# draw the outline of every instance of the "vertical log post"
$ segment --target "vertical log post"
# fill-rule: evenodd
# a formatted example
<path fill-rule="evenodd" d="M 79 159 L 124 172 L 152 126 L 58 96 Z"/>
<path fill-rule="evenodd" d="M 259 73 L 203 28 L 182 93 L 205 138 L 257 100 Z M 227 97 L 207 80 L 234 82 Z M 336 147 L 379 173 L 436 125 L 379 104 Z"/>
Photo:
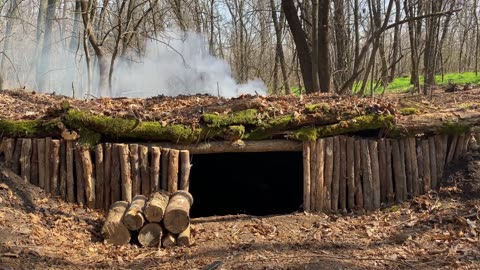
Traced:
<path fill-rule="evenodd" d="M 104 146 L 104 152 L 105 150 L 104 157 L 104 209 L 107 210 L 110 208 L 112 195 L 111 197 L 111 186 L 112 170 L 111 172 L 112 166 L 112 144 L 110 143 L 105 143 Z"/>
<path fill-rule="evenodd" d="M 67 183 L 67 177 L 66 156 L 66 144 L 65 140 L 61 139 L 60 142 L 60 166 L 59 187 L 59 193 L 61 197 L 65 200 L 67 200 L 67 187 L 66 189 Z"/>
<path fill-rule="evenodd" d="M 119 144 L 113 144 L 111 153 L 112 151 L 111 157 L 112 161 L 111 172 L 111 180 L 110 184 L 111 188 L 111 200 L 110 202 L 111 204 L 117 201 L 121 201 L 121 175 L 120 154 L 120 149 Z"/>
<path fill-rule="evenodd" d="M 398 202 L 402 202 L 404 198 L 404 186 L 405 182 L 403 176 L 404 175 L 402 169 L 402 158 L 400 148 L 399 141 L 395 139 L 391 141 L 392 151 L 392 157 L 394 177 L 393 177 L 395 185 L 395 193 L 396 201 Z"/>
<path fill-rule="evenodd" d="M 333 156 L 334 160 L 333 165 L 333 174 L 332 185 L 331 196 L 332 200 L 331 204 L 331 208 L 333 212 L 338 212 L 339 200 L 340 177 L 341 158 L 340 141 L 340 140 L 339 136 L 335 136 L 334 138 L 333 136 Z"/>
<path fill-rule="evenodd" d="M 311 179 L 310 188 L 310 210 L 313 212 L 317 211 L 316 207 L 316 198 L 314 194 L 316 193 L 316 189 L 317 171 L 318 166 L 316 165 L 317 161 L 316 152 L 316 143 L 315 141 L 311 141 L 309 142 L 310 146 L 310 175 Z"/>
<path fill-rule="evenodd" d="M 15 139 L 9 138 L 5 138 L 2 143 L 3 145 L 3 151 L 5 159 L 6 166 L 9 168 L 13 167 L 12 166 L 14 149 L 15 147 Z"/>
<path fill-rule="evenodd" d="M 45 170 L 44 168 L 45 174 L 45 185 L 44 189 L 49 192 L 51 191 L 51 153 L 52 143 L 52 139 L 51 137 L 47 137 L 46 139 L 45 137 L 45 156 L 43 157 L 45 160 Z"/>
<path fill-rule="evenodd" d="M 83 179 L 85 190 L 87 208 L 88 207 L 92 209 L 95 208 L 95 181 L 94 177 L 93 166 L 90 151 L 87 147 L 81 147 L 79 150 L 80 154 L 83 172 Z M 82 179 L 78 180 L 82 182 Z"/>
<path fill-rule="evenodd" d="M 387 166 L 386 171 L 386 188 L 387 202 L 390 204 L 394 202 L 395 194 L 394 189 L 393 172 L 392 151 L 392 147 L 391 140 L 385 140 L 386 158 L 386 162 Z"/>
<path fill-rule="evenodd" d="M 81 158 L 80 151 L 80 146 L 77 141 L 74 147 L 74 160 L 76 176 L 75 182 L 76 186 L 76 197 L 77 203 L 83 204 L 84 206 L 85 202 L 85 192 L 83 171 Z"/>
<path fill-rule="evenodd" d="M 339 195 L 339 210 L 343 212 L 346 212 L 347 204 L 347 166 L 346 141 L 346 137 L 345 136 L 341 136 L 339 137 L 340 153 L 340 162 Z"/>
<path fill-rule="evenodd" d="M 45 176 L 45 164 L 47 161 L 45 158 L 45 139 L 36 139 L 37 142 L 38 154 L 37 158 L 38 162 L 39 187 L 43 189 L 45 189 L 45 181 L 46 183 Z"/>
<path fill-rule="evenodd" d="M 404 141 L 405 140 L 402 139 L 398 140 L 399 145 L 400 153 L 401 176 L 402 185 L 403 189 L 402 193 L 403 197 L 402 200 L 406 200 L 407 198 L 408 193 L 407 192 L 407 180 L 405 155 L 406 151 L 405 148 Z"/>
<path fill-rule="evenodd" d="M 178 189 L 178 174 L 179 154 L 179 150 L 173 149 L 171 149 L 169 153 L 169 157 L 168 176 L 168 191 L 172 193 L 177 191 Z"/>
<path fill-rule="evenodd" d="M 131 144 L 130 147 L 130 165 L 131 169 L 132 187 L 132 196 L 135 196 L 141 194 L 141 190 L 140 169 L 139 163 L 138 148 L 138 144 Z"/>
<path fill-rule="evenodd" d="M 31 165 L 31 183 L 38 186 L 38 175 L 39 171 L 38 162 L 38 149 L 37 144 L 38 140 L 36 139 L 32 139 L 32 146 Z"/>
<path fill-rule="evenodd" d="M 355 196 L 355 208 L 356 210 L 360 210 L 364 209 L 363 198 L 362 176 L 362 172 L 361 145 L 361 141 L 355 139 L 354 144 L 354 160 L 355 182 L 355 191 L 354 189 Z"/>
<path fill-rule="evenodd" d="M 160 188 L 160 167 L 161 151 L 159 147 L 151 147 L 152 153 L 151 165 L 150 192 L 155 192 L 159 190 Z"/>
<path fill-rule="evenodd" d="M 121 177 L 121 191 L 122 195 L 121 196 L 123 201 L 126 201 L 131 202 L 132 200 L 132 187 L 131 170 L 129 156 L 129 149 L 128 145 L 123 144 L 119 144 L 119 155 L 120 159 Z"/>
<path fill-rule="evenodd" d="M 387 200 L 386 184 L 387 176 L 387 170 L 390 169 L 390 166 L 387 167 L 386 158 L 386 152 L 385 139 L 382 139 L 378 140 L 378 151 L 379 161 L 380 183 L 380 198 L 381 202 L 386 202 Z"/>
<path fill-rule="evenodd" d="M 436 190 L 438 181 L 437 175 L 438 177 L 437 168 L 437 155 L 436 150 L 434 137 L 429 137 L 428 140 L 429 148 L 430 164 L 431 184 L 431 188 Z"/>
<path fill-rule="evenodd" d="M 72 203 L 75 202 L 75 186 L 74 165 L 74 156 L 73 141 L 70 140 L 66 141 L 66 195 L 67 201 Z"/>
<path fill-rule="evenodd" d="M 53 195 L 59 195 L 59 176 L 60 154 L 60 141 L 58 140 L 51 140 L 50 155 L 50 159 L 49 159 L 51 163 L 50 168 L 50 193 Z"/>
<path fill-rule="evenodd" d="M 333 139 L 334 138 L 330 137 L 323 140 L 325 140 L 325 154 L 324 177 L 324 182 L 325 180 L 324 189 L 324 208 L 325 212 L 329 212 L 332 210 L 331 205 L 331 194 L 333 178 L 333 161 L 334 163 L 333 154 L 333 147 L 334 147 L 333 143 Z M 305 148 L 304 150 L 304 155 L 305 153 Z"/>
<path fill-rule="evenodd" d="M 419 178 L 418 165 L 416 147 L 416 139 L 413 137 L 409 137 L 408 140 L 409 147 L 410 153 L 410 165 L 412 172 L 412 186 L 411 188 L 413 197 L 414 196 L 416 196 L 420 194 L 419 189 Z"/>
<path fill-rule="evenodd" d="M 32 144 L 32 139 L 22 139 L 22 143 L 20 159 L 20 175 L 25 182 L 29 183 L 31 179 L 31 164 Z"/>
<path fill-rule="evenodd" d="M 347 206 L 349 210 L 353 210 L 355 207 L 355 151 L 355 141 L 353 137 L 347 137 L 346 142 L 346 163 L 347 169 L 346 167 L 347 183 Z"/>
<path fill-rule="evenodd" d="M 22 143 L 24 139 L 21 138 L 17 138 L 15 144 L 15 148 L 13 153 L 13 157 L 11 169 L 15 174 L 19 175 L 20 173 L 20 160 L 22 148 Z"/>
<path fill-rule="evenodd" d="M 310 172 L 311 172 L 310 168 L 311 164 L 310 159 L 310 146 L 309 142 L 304 142 L 303 145 L 303 207 L 304 211 L 305 211 L 309 212 L 311 208 L 310 207 Z"/>
<path fill-rule="evenodd" d="M 169 155 L 170 149 L 166 148 L 162 148 L 161 151 L 161 189 L 164 190 L 168 190 L 168 173 L 169 159 Z"/>
<path fill-rule="evenodd" d="M 420 139 L 418 139 L 417 141 L 416 139 L 416 144 L 417 162 L 418 168 L 419 180 L 417 183 L 417 188 L 418 194 L 423 194 L 424 190 L 424 154 L 422 148 L 422 143 Z"/>
<path fill-rule="evenodd" d="M 369 211 L 374 209 L 373 181 L 373 175 L 372 170 L 371 159 L 368 140 L 361 140 L 361 146 L 363 177 L 363 192 L 364 206 L 365 210 Z"/>
<path fill-rule="evenodd" d="M 423 157 L 423 168 L 424 172 L 423 185 L 423 192 L 428 192 L 431 188 L 431 169 L 430 158 L 429 145 L 428 140 L 424 139 L 425 140 L 421 140 L 421 145 Z"/>
<path fill-rule="evenodd" d="M 413 196 L 413 173 L 412 164 L 411 160 L 412 160 L 409 140 L 410 139 L 406 138 L 401 140 L 404 147 L 404 152 L 405 161 L 404 159 L 405 164 L 406 178 L 406 196 Z"/>
<path fill-rule="evenodd" d="M 187 150 L 182 150 L 180 151 L 181 171 L 180 183 L 179 187 L 181 191 L 182 190 L 188 191 L 189 189 L 189 180 L 191 167 L 190 160 L 190 152 Z"/>
<path fill-rule="evenodd" d="M 98 143 L 95 147 L 95 174 L 96 176 L 95 181 L 95 206 L 97 209 L 101 209 L 105 207 L 104 198 L 105 200 L 104 191 L 104 185 L 105 187 L 104 178 L 105 174 L 104 165 L 104 158 L 103 145 Z"/>
<path fill-rule="evenodd" d="M 444 166 L 443 167 L 444 161 L 444 157 L 443 144 L 442 137 L 441 135 L 437 135 L 434 137 L 434 141 L 436 153 L 436 167 L 437 175 L 436 173 L 437 182 L 437 186 L 439 185 L 441 180 L 443 176 L 443 172 Z"/>
<path fill-rule="evenodd" d="M 463 155 L 463 149 L 465 142 L 466 137 L 465 134 L 462 134 L 458 136 L 458 139 L 456 144 L 455 149 L 453 160 L 455 162 L 459 160 Z"/>
<path fill-rule="evenodd" d="M 142 187 L 141 193 L 146 196 L 150 196 L 150 177 L 149 168 L 148 151 L 148 147 L 143 145 L 139 145 L 139 157 L 140 169 L 141 189 Z"/>
<path fill-rule="evenodd" d="M 316 141 L 316 152 L 317 162 L 316 166 L 318 166 L 316 184 L 316 192 L 315 196 L 316 198 L 316 202 L 315 209 L 318 211 L 322 211 L 324 208 L 325 182 L 324 178 L 325 146 L 325 141 L 324 139 L 320 139 Z"/>
<path fill-rule="evenodd" d="M 458 139 L 458 135 L 454 135 L 452 136 L 451 137 L 450 142 L 448 150 L 447 158 L 446 163 L 449 164 L 453 161 L 455 152 L 456 151 L 456 147 Z"/>
<path fill-rule="evenodd" d="M 373 205 L 374 209 L 379 209 L 381 205 L 381 201 L 380 178 L 379 158 L 378 153 L 378 145 L 377 141 L 373 140 L 369 140 L 369 150 L 371 162 L 372 174 L 373 199 Z"/>

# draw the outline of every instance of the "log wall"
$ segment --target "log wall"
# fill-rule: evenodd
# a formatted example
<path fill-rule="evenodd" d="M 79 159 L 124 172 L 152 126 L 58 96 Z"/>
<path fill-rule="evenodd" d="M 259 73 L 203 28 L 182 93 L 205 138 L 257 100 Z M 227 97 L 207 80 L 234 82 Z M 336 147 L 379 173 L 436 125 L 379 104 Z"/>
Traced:
<path fill-rule="evenodd" d="M 437 135 L 426 138 L 380 139 L 370 139 L 340 136 L 329 138 L 323 138 L 314 142 L 305 142 L 303 148 L 304 180 L 304 210 L 308 212 L 325 212 L 330 213 L 350 211 L 371 211 L 395 202 L 400 202 L 439 187 L 443 177 L 445 167 L 464 156 L 470 148 L 479 147 L 477 136 L 467 133 L 460 135 Z"/>

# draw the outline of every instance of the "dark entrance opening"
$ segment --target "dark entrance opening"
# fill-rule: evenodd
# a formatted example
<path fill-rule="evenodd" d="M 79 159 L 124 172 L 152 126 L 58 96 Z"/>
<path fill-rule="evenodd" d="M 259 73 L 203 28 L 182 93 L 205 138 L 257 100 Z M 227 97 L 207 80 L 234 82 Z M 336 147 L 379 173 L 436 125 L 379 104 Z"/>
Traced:
<path fill-rule="evenodd" d="M 218 215 L 229 215 L 238 214 L 261 215 L 286 214 L 299 210 L 303 201 L 303 173 L 302 152 L 265 152 L 261 153 L 237 153 L 203 154 L 193 155 L 190 179 L 190 191 L 195 199 L 191 211 L 191 217 L 202 217 Z"/>

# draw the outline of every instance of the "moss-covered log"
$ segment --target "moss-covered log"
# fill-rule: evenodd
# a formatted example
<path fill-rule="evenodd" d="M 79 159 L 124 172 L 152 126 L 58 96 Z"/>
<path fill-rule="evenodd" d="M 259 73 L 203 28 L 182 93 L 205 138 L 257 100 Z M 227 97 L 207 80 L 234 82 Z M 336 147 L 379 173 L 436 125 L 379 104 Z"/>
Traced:
<path fill-rule="evenodd" d="M 0 119 L 0 132 L 3 136 L 16 137 L 24 137 L 28 138 L 37 137 L 60 137 L 61 130 L 59 129 L 60 119 L 55 119 L 46 121 L 44 120 L 29 120 L 15 121 L 4 119 Z"/>

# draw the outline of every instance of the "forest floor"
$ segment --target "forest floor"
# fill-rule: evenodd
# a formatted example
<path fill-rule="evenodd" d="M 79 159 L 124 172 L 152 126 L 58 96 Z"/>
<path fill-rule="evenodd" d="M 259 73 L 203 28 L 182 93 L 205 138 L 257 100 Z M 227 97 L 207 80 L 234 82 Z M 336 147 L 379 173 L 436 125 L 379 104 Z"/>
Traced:
<path fill-rule="evenodd" d="M 143 248 L 133 244 L 117 247 L 103 243 L 100 233 L 104 213 L 83 208 L 76 204 L 69 204 L 52 197 L 39 188 L 23 182 L 0 165 L 0 269 L 86 269 L 90 268 L 129 269 L 215 269 L 206 267 L 219 261 L 221 265 L 218 269 L 480 269 L 480 153 L 473 153 L 450 168 L 439 191 L 434 191 L 398 205 L 394 205 L 365 215 L 335 215 L 296 213 L 286 215 L 263 217 L 239 215 L 199 218 L 193 220 L 192 231 L 194 243 L 191 247 L 177 247 L 169 249 Z"/>

